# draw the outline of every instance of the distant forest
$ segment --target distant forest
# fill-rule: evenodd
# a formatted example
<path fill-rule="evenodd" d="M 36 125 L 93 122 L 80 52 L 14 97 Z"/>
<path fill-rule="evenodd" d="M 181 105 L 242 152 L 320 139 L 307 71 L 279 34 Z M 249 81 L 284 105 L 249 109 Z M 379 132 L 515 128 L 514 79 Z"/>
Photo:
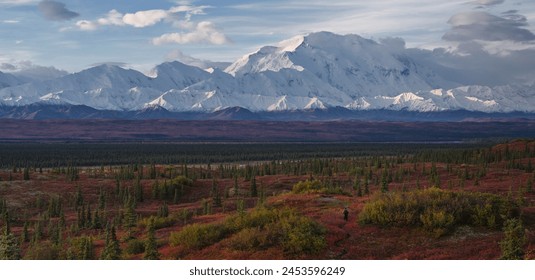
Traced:
<path fill-rule="evenodd" d="M 380 155 L 385 156 L 408 155 L 442 154 L 452 156 L 454 150 L 461 153 L 477 147 L 481 148 L 483 144 L 435 144 L 413 143 L 383 143 L 379 144 L 367 143 L 335 143 L 313 144 L 308 143 L 275 144 L 176 144 L 167 143 L 157 144 L 153 143 L 143 144 L 97 144 L 79 143 L 67 144 L 63 143 L 49 144 L 30 143 L 32 144 L 0 144 L 0 168 L 29 167 L 92 166 L 130 164 L 134 163 L 143 164 L 197 164 L 258 161 L 293 160 L 316 158 L 337 158 Z"/>

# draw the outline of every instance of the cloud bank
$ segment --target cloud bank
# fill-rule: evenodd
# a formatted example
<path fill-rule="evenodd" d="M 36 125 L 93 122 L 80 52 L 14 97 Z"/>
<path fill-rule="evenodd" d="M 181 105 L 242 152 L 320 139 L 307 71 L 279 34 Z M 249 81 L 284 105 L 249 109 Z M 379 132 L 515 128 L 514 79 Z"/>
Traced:
<path fill-rule="evenodd" d="M 79 14 L 73 11 L 67 9 L 65 4 L 60 2 L 49 0 L 45 0 L 38 3 L 38 8 L 41 13 L 47 20 L 56 21 L 63 21 L 72 19 L 79 16 Z"/>
<path fill-rule="evenodd" d="M 535 35 L 530 31 L 521 27 L 527 26 L 527 21 L 525 17 L 510 13 L 508 18 L 501 17 L 478 11 L 476 12 L 466 12 L 457 14 L 451 17 L 448 22 L 452 28 L 442 38 L 447 41 L 462 42 L 474 40 L 495 41 L 499 41 L 508 40 L 518 42 L 522 42 L 535 40 Z"/>
<path fill-rule="evenodd" d="M 204 10 L 209 6 L 201 6 L 181 5 L 172 7 L 167 10 L 160 9 L 146 10 L 123 14 L 115 9 L 110 11 L 104 16 L 93 21 L 87 20 L 81 20 L 75 23 L 78 29 L 84 31 L 94 31 L 105 26 L 129 26 L 137 28 L 144 28 L 152 26 L 162 22 L 167 22 L 171 24 L 173 28 L 179 29 L 181 32 L 173 32 L 164 34 L 151 40 L 152 44 L 159 45 L 174 43 L 175 44 L 188 44 L 201 43 L 219 45 L 229 43 L 230 39 L 216 27 L 214 23 L 209 21 L 193 22 L 191 18 L 195 15 L 204 14 Z"/>
<path fill-rule="evenodd" d="M 9 5 L 13 6 L 24 5 L 30 4 L 39 1 L 37 0 L 0 0 L 0 5 Z"/>
<path fill-rule="evenodd" d="M 196 25 L 195 29 L 188 32 L 178 33 L 170 33 L 164 34 L 159 37 L 153 39 L 152 42 L 155 45 L 160 45 L 168 43 L 184 44 L 201 43 L 206 43 L 218 45 L 229 43 L 230 41 L 225 34 L 221 33 L 215 26 L 213 23 L 204 21 L 206 22 L 201 22 Z"/>
<path fill-rule="evenodd" d="M 505 2 L 505 0 L 478 0 L 473 2 L 474 4 L 482 6 L 492 6 L 501 4 Z"/>

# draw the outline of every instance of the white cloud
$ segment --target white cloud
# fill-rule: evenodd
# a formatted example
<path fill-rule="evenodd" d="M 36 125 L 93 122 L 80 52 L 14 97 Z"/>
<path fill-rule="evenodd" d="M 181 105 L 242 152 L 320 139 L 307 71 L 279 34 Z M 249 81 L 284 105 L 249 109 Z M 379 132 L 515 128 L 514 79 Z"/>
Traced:
<path fill-rule="evenodd" d="M 220 45 L 225 44 L 230 42 L 227 36 L 219 31 L 217 29 L 213 23 L 206 21 L 198 23 L 195 29 L 189 32 L 179 33 L 170 33 L 164 34 L 159 37 L 153 39 L 152 42 L 155 45 L 160 45 L 168 43 L 184 44 L 199 43 L 206 43 Z"/>
<path fill-rule="evenodd" d="M 169 11 L 172 13 L 186 12 L 189 14 L 196 15 L 205 14 L 204 10 L 207 8 L 210 8 L 210 6 L 199 6 L 183 5 L 179 5 L 181 6 L 176 6 L 171 8 Z"/>
<path fill-rule="evenodd" d="M 21 22 L 18 20 L 3 20 L 3 23 L 10 24 L 16 24 Z"/>
<path fill-rule="evenodd" d="M 164 10 L 147 10 L 145 11 L 139 11 L 135 13 L 128 13 L 123 16 L 122 20 L 125 24 L 133 26 L 137 28 L 142 28 L 154 25 L 159 22 L 171 16 L 171 12 Z"/>
<path fill-rule="evenodd" d="M 33 3 L 40 1 L 38 0 L 0 0 L 0 5 L 25 5 Z"/>
<path fill-rule="evenodd" d="M 408 44 L 412 45 L 416 38 L 431 35 L 438 39 L 446 28 L 445 23 L 450 15 L 462 9 L 467 0 L 437 1 L 408 0 L 404 1 L 395 0 L 365 1 L 343 0 L 330 2 L 318 0 L 301 1 L 297 0 L 287 0 L 283 1 L 272 1 L 254 2 L 228 7 L 236 10 L 240 17 L 223 17 L 213 20 L 220 24 L 225 21 L 225 30 L 230 34 L 237 34 L 241 37 L 248 36 L 256 36 L 260 32 L 275 34 L 277 40 L 301 34 L 317 31 L 329 31 L 341 34 L 358 34 L 364 36 L 401 36 L 407 39 Z"/>
<path fill-rule="evenodd" d="M 86 20 L 81 20 L 76 22 L 76 26 L 81 30 L 86 31 L 92 31 L 97 29 L 98 26 L 99 25 L 94 22 L 93 22 Z"/>
<path fill-rule="evenodd" d="M 128 13 L 124 14 L 114 9 L 109 11 L 105 16 L 93 21 L 87 20 L 82 20 L 75 23 L 80 30 L 88 31 L 95 30 L 100 26 L 106 26 L 110 25 L 117 26 L 132 26 L 138 28 L 145 28 L 166 20 L 173 23 L 174 26 L 186 26 L 192 15 L 203 14 L 204 10 L 207 6 L 193 6 L 184 5 L 172 7 L 168 10 L 157 9 L 151 10 L 138 11 L 134 13 Z M 180 20 L 178 14 L 180 13 L 184 13 L 182 21 Z"/>
<path fill-rule="evenodd" d="M 505 2 L 505 0 L 477 0 L 473 2 L 475 4 L 485 6 L 491 6 L 501 4 Z"/>
<path fill-rule="evenodd" d="M 95 22 L 99 25 L 114 25 L 121 26 L 125 25 L 124 21 L 123 20 L 123 14 L 114 9 L 110 11 L 109 11 L 106 17 L 100 18 Z"/>
<path fill-rule="evenodd" d="M 210 6 L 202 6 L 180 5 L 166 10 L 161 9 L 138 11 L 134 13 L 128 13 L 124 14 L 114 10 L 109 11 L 104 17 L 92 21 L 88 20 L 81 20 L 76 23 L 76 27 L 80 30 L 87 31 L 93 31 L 102 26 L 130 26 L 138 28 L 143 28 L 151 26 L 163 21 L 167 21 L 175 28 L 180 29 L 180 32 L 167 33 L 152 39 L 153 45 L 160 45 L 168 43 L 184 44 L 203 43 L 220 45 L 225 44 L 230 42 L 229 38 L 218 29 L 215 24 L 209 21 L 204 21 L 197 23 L 192 20 L 192 16 L 197 15 L 204 14 L 204 10 Z"/>

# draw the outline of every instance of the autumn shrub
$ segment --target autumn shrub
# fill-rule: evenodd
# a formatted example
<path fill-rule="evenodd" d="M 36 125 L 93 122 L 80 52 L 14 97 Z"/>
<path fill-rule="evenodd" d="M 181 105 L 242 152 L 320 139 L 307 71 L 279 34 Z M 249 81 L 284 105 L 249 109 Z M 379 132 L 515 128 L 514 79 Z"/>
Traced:
<path fill-rule="evenodd" d="M 322 250 L 326 246 L 325 237 L 325 229 L 320 225 L 309 218 L 298 214 L 294 211 L 287 209 L 279 209 L 259 208 L 245 215 L 238 215 L 227 219 L 226 224 L 233 227 L 240 225 L 241 230 L 230 238 L 231 245 L 234 249 L 243 250 L 248 250 L 280 245 L 288 256 L 297 256 L 310 253 L 316 253 Z"/>
<path fill-rule="evenodd" d="M 153 224 L 153 225 L 156 230 L 159 229 L 170 227 L 177 223 L 177 221 L 180 219 L 176 216 L 160 217 L 154 216 L 152 216 L 145 218 L 138 221 L 138 224 L 142 226 L 147 227 L 148 224 L 151 219 Z"/>
<path fill-rule="evenodd" d="M 430 209 L 426 209 L 420 216 L 420 221 L 425 229 L 431 232 L 436 236 L 439 237 L 443 235 L 452 230 L 454 225 L 455 219 L 453 215 L 442 210 Z"/>
<path fill-rule="evenodd" d="M 359 217 L 359 221 L 364 224 L 375 224 L 385 226 L 410 226 L 421 227 L 438 236 L 445 235 L 459 225 L 481 226 L 493 229 L 501 227 L 506 219 L 516 216 L 520 207 L 513 200 L 492 194 L 473 192 L 458 192 L 431 188 L 424 190 L 418 190 L 410 192 L 396 192 L 379 194 L 365 205 Z"/>
<path fill-rule="evenodd" d="M 213 224 L 194 224 L 185 226 L 181 231 L 170 234 L 170 245 L 175 246 L 181 245 L 187 248 L 192 249 L 199 249 L 213 244 L 221 240 L 226 236 L 227 232 L 223 224 L 219 223 Z"/>
<path fill-rule="evenodd" d="M 305 180 L 307 181 L 302 181 L 297 183 L 293 186 L 292 191 L 294 193 L 303 193 L 320 192 L 325 189 L 325 188 L 322 182 L 318 180 Z"/>
<path fill-rule="evenodd" d="M 189 209 L 182 209 L 182 210 L 175 214 L 174 216 L 180 221 L 185 224 L 193 217 L 193 212 L 188 210 Z"/>
<path fill-rule="evenodd" d="M 28 248 L 24 256 L 24 260 L 56 260 L 60 259 L 61 248 L 54 244 L 49 241 L 44 241 L 39 243 L 33 244 Z"/>
<path fill-rule="evenodd" d="M 280 219 L 280 211 L 271 209 L 271 210 L 264 207 L 260 207 L 250 212 L 231 216 L 225 220 L 225 226 L 235 232 L 245 228 L 249 228 L 256 227 L 263 229 L 265 226 L 270 225 L 279 219 Z"/>
<path fill-rule="evenodd" d="M 275 246 L 280 246 L 288 257 L 292 257 L 320 252 L 326 247 L 325 234 L 325 229 L 319 224 L 307 217 L 298 214 L 294 211 L 289 209 L 279 209 L 260 207 L 248 212 L 239 213 L 229 217 L 224 222 L 209 224 L 195 224 L 184 227 L 181 231 L 171 234 L 170 243 L 174 246 L 181 245 L 191 249 L 199 249 L 213 244 L 227 238 L 231 248 L 242 251 L 263 249 Z"/>
<path fill-rule="evenodd" d="M 132 255 L 134 255 L 142 253 L 146 250 L 145 249 L 144 241 L 139 239 L 132 239 L 127 242 L 125 250 L 125 253 Z"/>
<path fill-rule="evenodd" d="M 264 249 L 274 245 L 278 243 L 277 234 L 273 230 L 256 228 L 245 228 L 232 236 L 229 240 L 231 247 L 236 250 L 246 251 L 251 250 L 255 250 Z"/>
<path fill-rule="evenodd" d="M 291 213 L 288 217 L 279 221 L 279 226 L 281 230 L 281 244 L 284 249 L 286 254 L 292 256 L 298 256 L 302 254 L 312 254 L 320 252 L 325 248 L 326 244 L 325 238 L 324 238 L 326 230 L 317 223 L 306 217 Z"/>
<path fill-rule="evenodd" d="M 319 180 L 307 180 L 305 181 L 301 181 L 295 184 L 292 189 L 292 192 L 296 194 L 309 193 L 333 194 L 350 195 L 340 187 L 331 185 L 326 183 Z"/>
<path fill-rule="evenodd" d="M 91 260 L 95 259 L 93 239 L 91 236 L 87 236 L 83 236 L 77 237 L 71 239 L 69 248 L 67 250 L 66 259 L 75 260 Z"/>
<path fill-rule="evenodd" d="M 171 186 L 182 186 L 180 185 L 187 186 L 192 186 L 194 181 L 184 176 L 178 176 L 174 178 L 169 182 Z"/>

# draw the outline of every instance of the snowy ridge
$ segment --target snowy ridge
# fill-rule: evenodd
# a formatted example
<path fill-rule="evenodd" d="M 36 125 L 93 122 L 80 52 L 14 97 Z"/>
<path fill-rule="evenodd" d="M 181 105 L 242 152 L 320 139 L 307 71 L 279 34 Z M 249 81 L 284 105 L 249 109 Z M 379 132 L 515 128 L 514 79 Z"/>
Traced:
<path fill-rule="evenodd" d="M 26 83 L 22 79 L 15 76 L 11 74 L 0 72 L 0 89 L 4 88 L 9 87 L 20 85 Z"/>
<path fill-rule="evenodd" d="M 0 106 L 23 106 L 36 103 L 82 105 L 100 110 L 131 111 L 160 107 L 173 112 L 211 112 L 227 108 L 240 107 L 253 111 L 278 111 L 320 109 L 339 107 L 355 110 L 374 110 L 378 109 L 435 112 L 458 110 L 486 112 L 535 112 L 535 85 L 506 85 L 490 87 L 483 85 L 462 85 L 445 79 L 432 71 L 433 67 L 411 57 L 410 52 L 399 52 L 386 45 L 355 35 L 341 35 L 325 32 L 320 32 L 302 36 L 297 36 L 273 46 L 267 46 L 234 62 L 224 70 L 216 69 L 204 70 L 178 62 L 168 62 L 158 65 L 148 77 L 137 71 L 110 65 L 103 65 L 87 69 L 80 72 L 45 81 L 27 82 L 8 74 L 0 73 Z"/>

